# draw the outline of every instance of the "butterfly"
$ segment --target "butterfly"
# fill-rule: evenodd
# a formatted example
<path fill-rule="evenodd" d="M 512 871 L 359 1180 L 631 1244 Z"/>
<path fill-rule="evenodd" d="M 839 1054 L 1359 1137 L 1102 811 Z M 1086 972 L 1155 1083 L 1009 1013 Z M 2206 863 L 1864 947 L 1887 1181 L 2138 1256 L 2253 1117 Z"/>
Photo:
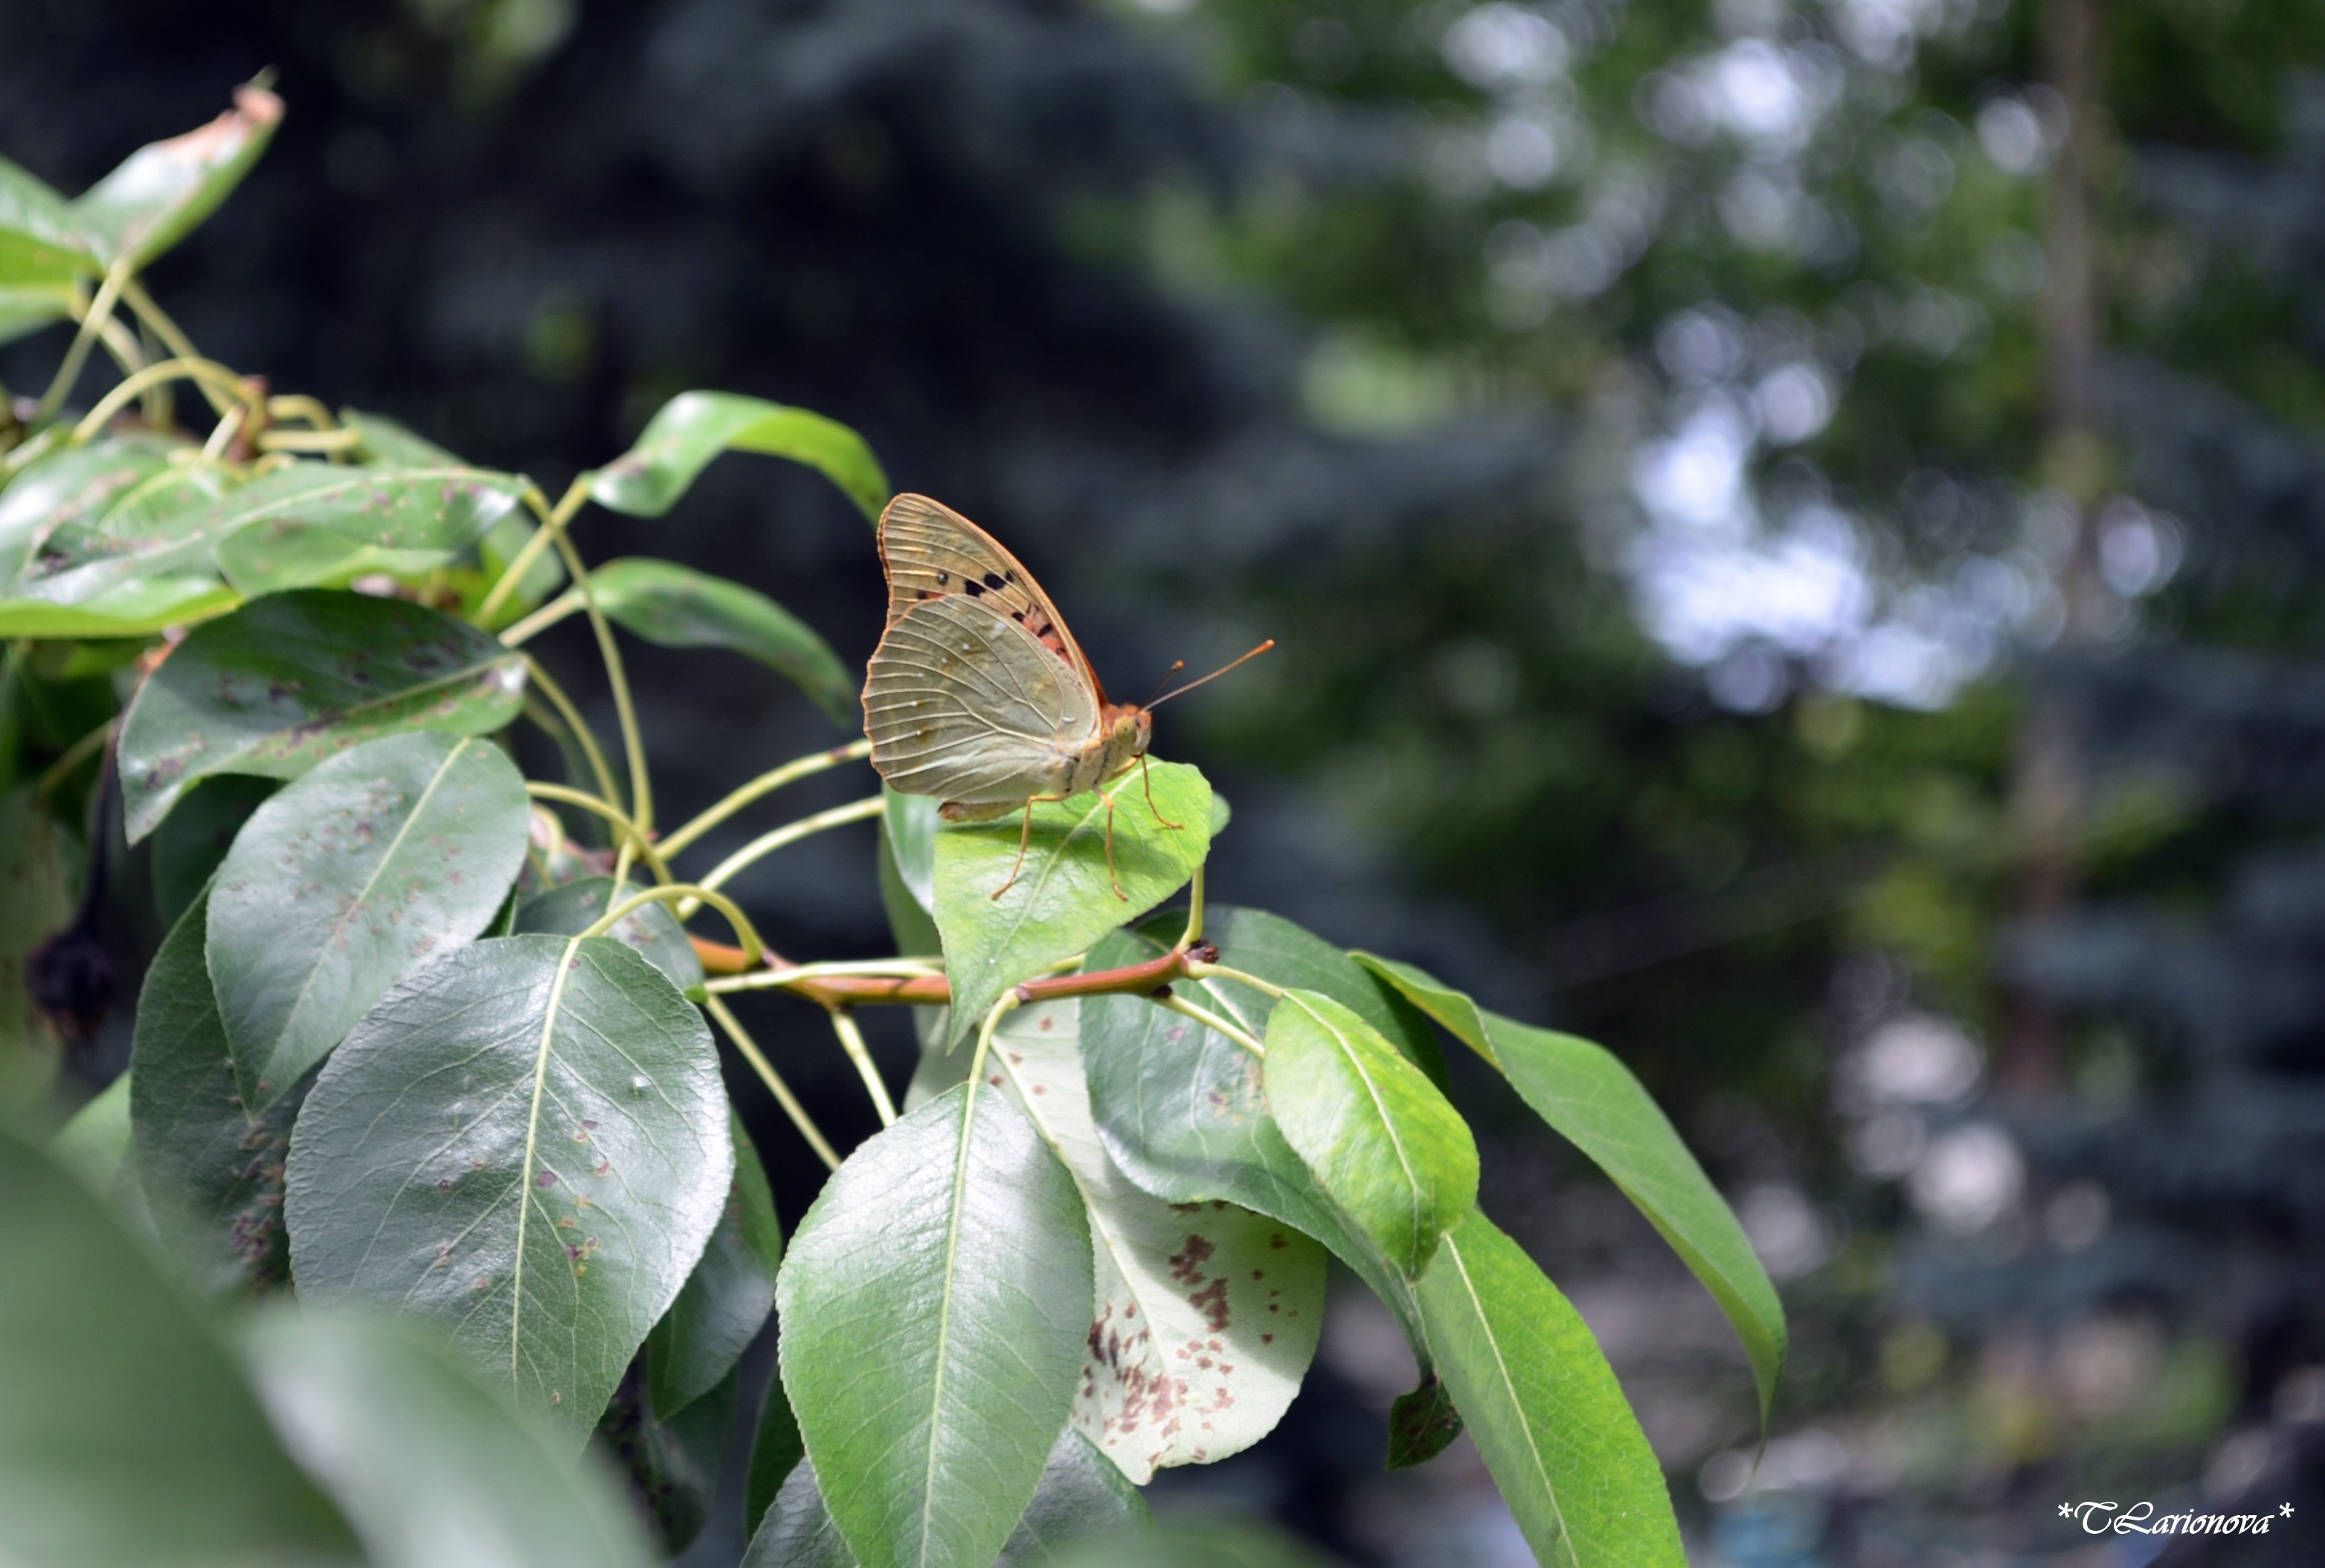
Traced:
<path fill-rule="evenodd" d="M 870 661 L 863 700 L 873 765 L 894 790 L 938 798 L 947 821 L 975 823 L 1024 812 L 1018 858 L 996 899 L 1017 880 L 1030 840 L 1033 805 L 1100 788 L 1135 765 L 1144 770 L 1154 706 L 1214 677 L 1209 675 L 1143 704 L 1112 702 L 1059 612 L 1029 571 L 991 535 L 955 511 L 926 496 L 903 493 L 890 502 L 878 521 L 878 547 L 889 590 L 885 632 Z M 1112 876 L 1114 798 L 1100 792 L 1107 806 L 1107 851 Z M 1145 798 L 1159 824 L 1177 830 L 1154 806 L 1150 776 Z"/>

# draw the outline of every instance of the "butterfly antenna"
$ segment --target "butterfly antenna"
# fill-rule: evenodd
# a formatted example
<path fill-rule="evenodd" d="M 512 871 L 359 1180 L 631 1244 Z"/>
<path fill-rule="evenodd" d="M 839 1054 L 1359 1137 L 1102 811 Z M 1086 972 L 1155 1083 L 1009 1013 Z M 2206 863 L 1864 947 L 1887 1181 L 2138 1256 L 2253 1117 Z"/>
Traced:
<path fill-rule="evenodd" d="M 1174 662 L 1159 680 L 1150 695 L 1142 706 L 1151 708 L 1171 678 L 1185 667 L 1185 661 L 1181 659 Z"/>
<path fill-rule="evenodd" d="M 1150 709 L 1209 682 L 1274 647 L 1276 641 L 1271 637 L 1238 658 L 1208 674 L 1154 698 L 1144 706 Z"/>

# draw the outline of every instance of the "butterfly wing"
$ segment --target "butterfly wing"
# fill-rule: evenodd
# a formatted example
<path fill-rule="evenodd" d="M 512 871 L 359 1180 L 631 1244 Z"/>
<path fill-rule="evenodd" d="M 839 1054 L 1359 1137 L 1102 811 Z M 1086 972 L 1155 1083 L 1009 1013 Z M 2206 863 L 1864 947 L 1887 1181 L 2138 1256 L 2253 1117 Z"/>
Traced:
<path fill-rule="evenodd" d="M 1071 665 L 1018 621 L 965 594 L 946 594 L 915 603 L 890 624 L 871 660 L 863 698 L 874 766 L 895 790 L 971 805 L 1022 803 L 1031 795 L 1056 793 L 1070 773 L 1072 754 L 1094 736 L 1100 714 L 1098 700 Z"/>
<path fill-rule="evenodd" d="M 877 538 L 889 587 L 887 624 L 892 628 L 915 607 L 955 595 L 968 598 L 1023 627 L 1087 682 L 1098 705 L 1106 701 L 1103 687 L 1052 603 L 1024 565 L 987 533 L 955 511 L 926 496 L 904 493 L 894 497 L 882 514 Z"/>

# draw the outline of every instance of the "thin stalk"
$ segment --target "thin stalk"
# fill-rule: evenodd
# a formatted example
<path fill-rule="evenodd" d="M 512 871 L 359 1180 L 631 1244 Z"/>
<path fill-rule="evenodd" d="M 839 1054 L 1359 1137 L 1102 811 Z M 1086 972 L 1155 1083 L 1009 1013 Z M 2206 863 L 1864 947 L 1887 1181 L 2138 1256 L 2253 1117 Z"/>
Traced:
<path fill-rule="evenodd" d="M 872 744 L 866 739 L 793 760 L 764 773 L 741 786 L 661 840 L 664 853 L 672 857 L 753 802 L 789 784 L 844 763 L 868 756 Z"/>
<path fill-rule="evenodd" d="M 769 831 L 734 853 L 700 880 L 701 887 L 718 889 L 758 860 L 792 843 L 820 832 L 878 814 L 883 808 L 882 797 L 875 796 L 821 812 Z M 691 911 L 681 909 L 681 918 Z"/>
<path fill-rule="evenodd" d="M 514 557 L 480 606 L 475 618 L 480 624 L 487 623 L 533 566 L 587 497 L 587 486 L 594 474 L 586 471 L 575 478 L 558 504 L 544 515 L 544 525 Z"/>
<path fill-rule="evenodd" d="M 1206 909 L 1205 872 L 1207 862 L 1197 864 L 1192 874 L 1190 887 L 1190 905 L 1188 923 L 1178 946 L 1181 951 L 1190 951 L 1202 941 Z"/>
<path fill-rule="evenodd" d="M 884 1128 L 893 1125 L 897 1118 L 896 1109 L 851 1012 L 845 1008 L 834 1008 L 829 1014 L 836 1035 L 865 1084 Z"/>
<path fill-rule="evenodd" d="M 968 1079 L 972 1097 L 982 1083 L 985 1066 L 990 1053 L 993 1040 L 1002 1019 L 1011 1011 L 1022 1005 L 1014 992 L 1005 992 L 988 1011 L 979 1026 L 977 1040 Z"/>
<path fill-rule="evenodd" d="M 517 647 L 538 634 L 584 608 L 584 601 L 578 591 L 570 589 L 545 606 L 513 624 L 498 636 L 505 646 Z"/>
<path fill-rule="evenodd" d="M 706 989 L 714 993 L 776 989 L 842 977 L 908 978 L 943 974 L 940 961 L 922 959 L 901 958 L 868 960 L 839 960 L 805 964 L 781 970 L 764 970 L 707 981 Z"/>
<path fill-rule="evenodd" d="M 362 443 L 361 431 L 347 429 L 303 431 L 270 429 L 258 437 L 256 444 L 262 450 L 331 454 L 344 454 L 358 449 Z"/>
<path fill-rule="evenodd" d="M 329 407 L 314 397 L 302 394 L 283 394 L 269 397 L 266 405 L 270 420 L 277 422 L 292 419 L 303 419 L 318 431 L 327 432 L 337 431 L 341 428 L 338 421 Z"/>
<path fill-rule="evenodd" d="M 53 416 L 78 380 L 88 355 L 131 275 L 126 263 L 117 263 L 107 274 L 48 387 L 35 410 L 33 422 L 42 422 Z"/>
<path fill-rule="evenodd" d="M 173 356 L 187 359 L 203 358 L 189 338 L 154 301 L 134 276 L 125 280 L 121 292 L 123 301 Z M 230 401 L 213 387 L 204 384 L 200 388 L 215 413 L 223 414 Z"/>
<path fill-rule="evenodd" d="M 609 802 L 618 802 L 620 795 L 608 765 L 594 736 L 566 693 L 537 660 L 526 658 L 530 678 L 550 700 L 571 731 L 588 761 L 603 798 Z"/>
<path fill-rule="evenodd" d="M 702 1004 L 766 1086 L 801 1135 L 829 1170 L 837 1171 L 842 1161 L 791 1090 L 723 1001 L 714 996 Z"/>
<path fill-rule="evenodd" d="M 653 831 L 653 803 L 650 775 L 641 732 L 623 661 L 610 625 L 597 604 L 586 564 L 564 533 L 561 523 L 552 521 L 547 529 L 582 595 L 609 682 L 630 771 L 630 812 L 643 831 Z"/>
<path fill-rule="evenodd" d="M 1266 1050 L 1261 1042 L 1239 1025 L 1213 1012 L 1174 994 L 1153 998 L 1159 1006 L 1195 1020 L 1234 1042 L 1259 1059 L 1264 1059 Z"/>
<path fill-rule="evenodd" d="M 245 422 L 246 410 L 244 405 L 236 405 L 223 414 L 202 449 L 203 459 L 213 461 L 220 459 Z"/>
<path fill-rule="evenodd" d="M 150 388 L 164 383 L 183 379 L 229 387 L 236 404 L 249 404 L 253 400 L 249 388 L 229 367 L 206 359 L 171 358 L 142 367 L 109 390 L 76 425 L 70 438 L 73 444 L 82 444 L 100 431 L 117 412 Z"/>
<path fill-rule="evenodd" d="M 77 769 L 105 747 L 112 737 L 115 723 L 109 720 L 78 738 L 42 775 L 36 784 L 36 794 L 44 801 Z"/>
<path fill-rule="evenodd" d="M 661 882 L 667 884 L 674 880 L 666 861 L 629 817 L 607 802 L 586 792 L 554 784 L 527 781 L 525 787 L 528 794 L 537 799 L 551 801 L 586 811 L 614 826 L 627 845 L 635 849 Z"/>
<path fill-rule="evenodd" d="M 763 960 L 765 949 L 753 923 L 737 905 L 719 893 L 698 886 L 672 883 L 641 892 L 616 904 L 581 933 L 584 937 L 603 935 L 625 917 L 648 904 L 686 901 L 697 906 L 707 904 L 725 917 L 742 942 L 748 961 L 755 965 Z"/>
<path fill-rule="evenodd" d="M 1262 979 L 1229 967 L 1209 962 L 1190 960 L 1184 968 L 1189 978 L 1198 979 L 1221 979 L 1237 981 L 1275 998 L 1283 997 L 1285 989 Z"/>

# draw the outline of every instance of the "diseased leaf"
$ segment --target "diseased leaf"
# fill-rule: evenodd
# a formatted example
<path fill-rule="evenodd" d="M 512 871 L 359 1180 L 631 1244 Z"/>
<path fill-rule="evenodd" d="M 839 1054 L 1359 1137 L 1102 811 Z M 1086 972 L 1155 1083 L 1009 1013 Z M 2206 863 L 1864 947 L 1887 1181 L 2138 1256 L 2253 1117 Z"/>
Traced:
<path fill-rule="evenodd" d="M 157 577 L 130 583 L 79 603 L 66 606 L 36 599 L 11 598 L 0 600 L 0 638 L 78 639 L 144 638 L 166 628 L 205 621 L 232 608 L 239 600 L 232 590 L 206 575 Z"/>
<path fill-rule="evenodd" d="M 675 1299 L 718 1221 L 732 1179 L 732 1146 L 715 1051 L 700 1016 L 660 972 L 619 942 L 526 935 L 476 942 L 446 954 L 384 997 L 327 1062 L 293 1130 L 287 1212 L 301 1299 L 310 1305 L 357 1301 L 412 1313 L 440 1325 L 461 1357 L 532 1410 L 546 1411 L 576 1450 L 583 1443 L 647 1331 Z"/>
<path fill-rule="evenodd" d="M 485 735 L 505 725 L 520 710 L 524 674 L 523 658 L 465 623 L 404 601 L 316 590 L 265 598 L 191 632 L 143 685 L 122 723 L 118 764 L 127 833 L 133 843 L 151 834 L 185 788 L 207 775 L 233 773 L 291 779 L 364 741 L 417 729 L 464 736 Z"/>
<path fill-rule="evenodd" d="M 1279 1127 L 1335 1206 L 1354 1220 L 1408 1280 L 1419 1279 L 1441 1235 L 1475 1205 L 1478 1175 L 1477 1148 L 1466 1123 L 1425 1076 L 1352 1010 L 1318 992 L 1290 989 L 1269 1017 L 1263 1079 L 1267 1104 Z"/>
<path fill-rule="evenodd" d="M 987 823 L 946 825 L 934 834 L 934 919 L 942 936 L 952 997 L 952 1026 L 956 1038 L 968 1035 L 1005 989 L 1086 949 L 1116 926 L 1154 906 L 1186 883 L 1209 851 L 1210 815 L 1209 785 L 1191 765 L 1152 763 L 1153 810 L 1138 780 L 1127 776 L 1110 786 L 1116 807 L 1097 792 L 1033 806 L 1030 843 L 1014 883 L 1008 882 L 1017 860 L 1022 822 L 1016 815 Z M 1107 852 L 1109 810 L 1113 816 L 1113 864 L 1125 896 L 1117 899 Z"/>
<path fill-rule="evenodd" d="M 1089 1230 L 1071 1180 L 1033 1127 L 1002 1092 L 971 1083 L 950 1090 L 860 1146 L 829 1182 L 794 1234 L 779 1278 L 782 1374 L 811 1456 L 831 1487 L 825 1499 L 843 1539 L 866 1563 L 989 1563 L 1005 1544 L 1035 1489 L 1074 1396 L 1092 1301 Z"/>
<path fill-rule="evenodd" d="M 0 491 L 0 585 L 14 584 L 56 530 L 96 522 L 125 495 L 143 482 L 169 469 L 168 454 L 178 444 L 145 431 L 104 435 L 81 445 L 62 447 L 32 460 Z"/>
<path fill-rule="evenodd" d="M 281 1219 L 291 1129 L 303 1099 L 304 1081 L 255 1116 L 245 1110 L 206 963 L 207 895 L 202 895 L 175 923 L 152 961 L 139 996 L 132 1060 L 130 1114 L 136 1167 L 156 1234 L 196 1285 L 211 1294 L 262 1289 L 289 1284 L 289 1247 Z"/>
<path fill-rule="evenodd" d="M 1059 1435 L 1032 1499 L 992 1568 L 1028 1568 L 1057 1562 L 1067 1548 L 1150 1527 L 1151 1517 L 1142 1496 L 1076 1431 L 1070 1428 Z M 745 1556 L 743 1568 L 859 1568 L 863 1560 L 854 1555 L 831 1522 L 811 1463 L 802 1461 L 791 1472 Z"/>
<path fill-rule="evenodd" d="M 1788 1332 L 1781 1301 L 1737 1220 L 1668 1120 L 1628 1068 L 1605 1048 L 1577 1037 L 1534 1027 L 1479 1009 L 1468 997 L 1409 965 L 1361 953 L 1357 956 L 1504 1073 L 1533 1109 L 1605 1172 L 1652 1222 L 1718 1302 L 1742 1341 L 1754 1369 L 1764 1424 L 1784 1359 Z"/>
<path fill-rule="evenodd" d="M 607 1476 L 593 1463 L 579 1468 L 510 1413 L 433 1341 L 404 1325 L 363 1317 L 284 1310 L 265 1312 L 246 1325 L 242 1336 L 251 1378 L 286 1447 L 330 1489 L 352 1522 L 375 1568 L 631 1568 L 649 1562 L 645 1542 Z"/>
<path fill-rule="evenodd" d="M 0 1559 L 55 1568 L 116 1568 L 133 1563 L 260 1563 L 349 1568 L 361 1559 L 355 1540 L 331 1505 L 283 1452 L 236 1365 L 142 1249 L 73 1177 L 5 1131 L 0 1131 L 0 1255 L 8 1260 L 7 1285 L 0 1294 Z"/>
<path fill-rule="evenodd" d="M 773 1308 L 783 1240 L 768 1183 L 755 1149 L 739 1119 L 729 1110 L 729 1127 L 734 1154 L 734 1174 L 723 1212 L 701 1257 L 670 1310 L 648 1334 L 645 1354 L 648 1390 L 655 1419 L 666 1422 L 684 1411 L 731 1373 Z"/>
<path fill-rule="evenodd" d="M 1387 1469 L 1391 1471 L 1418 1467 L 1439 1456 L 1463 1431 L 1463 1422 L 1443 1381 L 1432 1371 L 1423 1377 L 1420 1386 L 1394 1400 L 1390 1413 Z"/>
<path fill-rule="evenodd" d="M 461 466 L 461 459 L 386 416 L 345 407 L 338 413 L 343 424 L 358 431 L 363 439 L 362 460 L 390 468 L 421 469 Z M 502 573 L 534 535 L 536 526 L 523 507 L 505 513 L 477 543 L 478 570 L 454 573 L 454 586 L 461 594 L 460 612 L 470 617 Z M 545 550 L 537 554 L 520 582 L 503 603 L 490 629 L 496 630 L 542 603 L 565 583 L 565 571 L 554 550 Z"/>
<path fill-rule="evenodd" d="M 30 993 L 25 967 L 33 950 L 69 921 L 75 910 L 64 848 L 34 784 L 26 784 L 0 796 L 0 1114 L 22 1110 L 44 1099 L 56 1081 L 62 1058 L 62 1041 Z"/>
<path fill-rule="evenodd" d="M 1681 1568 L 1685 1560 L 1662 1471 L 1610 1368 L 1580 1315 L 1514 1242 L 1475 1210 L 1444 1239 L 1417 1292 L 1438 1363 L 1478 1448 L 1537 1560 L 1550 1568 Z"/>
<path fill-rule="evenodd" d="M 451 549 L 392 549 L 357 540 L 330 527 L 295 517 L 276 517 L 255 524 L 219 540 L 213 552 L 219 571 L 232 587 L 245 598 L 307 588 L 341 588 L 367 576 L 383 576 L 414 584 L 451 563 L 458 552 Z"/>
<path fill-rule="evenodd" d="M 221 559 L 220 548 L 245 529 L 283 522 L 301 523 L 383 551 L 454 552 L 474 544 L 519 502 L 526 482 L 518 477 L 474 469 L 384 469 L 308 462 L 280 469 L 213 502 L 171 515 L 148 517 L 142 535 L 116 540 L 109 552 L 93 552 L 88 546 L 56 560 L 37 561 L 19 578 L 14 591 L 21 597 L 65 605 L 83 603 L 139 579 L 201 571 Z"/>
<path fill-rule="evenodd" d="M 748 587 L 652 557 L 612 561 L 590 571 L 590 584 L 601 611 L 626 629 L 656 645 L 672 647 L 724 647 L 741 653 L 779 672 L 799 686 L 833 721 L 850 726 L 857 720 L 859 680 L 852 676 L 820 636 L 768 597 Z"/>
<path fill-rule="evenodd" d="M 203 891 L 250 814 L 280 788 L 279 781 L 254 776 L 225 775 L 207 779 L 183 795 L 153 836 L 149 857 L 158 912 L 165 923 L 171 926 Z"/>
<path fill-rule="evenodd" d="M 72 223 L 96 258 L 106 268 L 123 262 L 134 270 L 143 268 L 206 218 L 236 185 L 264 150 L 283 114 L 283 101 L 270 91 L 246 85 L 235 92 L 235 107 L 195 131 L 141 148 L 70 205 Z"/>
<path fill-rule="evenodd" d="M 657 902 L 635 908 L 606 933 L 639 951 L 682 990 L 703 982 L 704 971 L 685 931 L 667 903 Z M 514 932 L 578 936 L 606 914 L 614 885 L 611 877 L 587 877 L 554 886 L 523 901 L 515 911 Z M 634 886 L 625 889 L 625 898 L 639 891 Z"/>
<path fill-rule="evenodd" d="M 1079 1004 L 1070 999 L 1012 1011 L 996 1035 L 991 1060 L 1024 1109 L 1056 1151 L 1081 1193 L 1094 1240 L 1097 1302 L 1072 1415 L 1073 1424 L 1132 1481 L 1144 1485 L 1159 1467 L 1217 1461 L 1251 1446 L 1274 1428 L 1299 1388 L 1316 1346 L 1324 1305 L 1324 1251 L 1315 1241 L 1283 1223 L 1228 1203 L 1174 1204 L 1144 1192 L 1119 1172 L 1106 1152 L 1091 1118 L 1079 1043 Z"/>
<path fill-rule="evenodd" d="M 609 509 L 640 516 L 661 516 L 672 507 L 714 458 L 728 450 L 787 458 L 821 471 L 872 520 L 891 494 L 885 475 L 862 438 L 848 427 L 817 413 L 743 395 L 695 391 L 679 394 L 657 412 L 629 452 L 592 476 L 590 496 Z"/>
<path fill-rule="evenodd" d="M 208 961 L 245 1107 L 262 1111 L 333 1048 L 383 993 L 445 949 L 479 935 L 508 892 L 524 852 L 531 813 L 522 777 L 489 741 L 418 733 L 375 740 L 324 763 L 255 810 L 219 868 L 208 904 Z"/>

